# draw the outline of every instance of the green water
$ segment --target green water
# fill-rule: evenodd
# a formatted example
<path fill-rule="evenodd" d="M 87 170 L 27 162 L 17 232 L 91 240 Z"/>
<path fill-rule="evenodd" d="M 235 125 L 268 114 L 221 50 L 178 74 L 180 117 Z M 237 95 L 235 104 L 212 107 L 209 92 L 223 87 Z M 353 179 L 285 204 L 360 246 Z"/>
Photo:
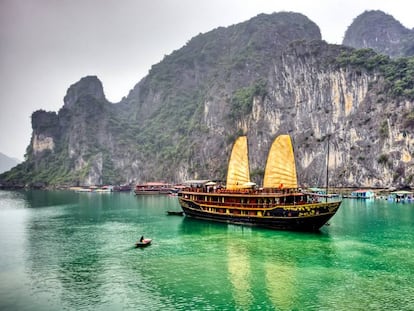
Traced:
<path fill-rule="evenodd" d="M 179 209 L 177 198 L 164 196 L 136 196 L 124 193 L 96 194 L 66 192 L 26 191 L 22 192 L 0 191 L 0 310 L 414 310 L 414 204 L 395 204 L 377 200 L 369 202 L 345 200 L 336 216 L 317 234 L 276 231 L 199 221 L 177 216 L 166 216 L 166 210 Z M 134 249 L 133 244 L 142 234 L 153 239 L 153 244 L 145 249 Z"/>

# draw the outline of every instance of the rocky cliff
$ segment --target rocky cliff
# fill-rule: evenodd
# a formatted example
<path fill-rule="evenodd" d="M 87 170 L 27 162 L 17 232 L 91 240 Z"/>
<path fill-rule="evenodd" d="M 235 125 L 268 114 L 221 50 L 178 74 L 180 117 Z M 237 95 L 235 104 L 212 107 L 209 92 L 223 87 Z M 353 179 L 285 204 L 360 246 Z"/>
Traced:
<path fill-rule="evenodd" d="M 268 15 L 263 14 L 243 23 L 226 28 L 219 28 L 193 38 L 183 47 L 152 67 L 148 75 L 134 87 L 120 103 L 112 104 L 105 99 L 101 84 L 97 77 L 85 77 L 70 87 L 64 99 L 64 104 L 58 113 L 38 111 L 32 115 L 33 136 L 24 163 L 0 177 L 5 182 L 19 181 L 52 184 L 95 184 L 160 180 L 179 182 L 188 179 L 206 178 L 225 179 L 227 162 L 233 141 L 239 134 L 248 134 L 251 174 L 254 181 L 261 183 L 268 150 L 273 139 L 281 133 L 291 134 L 294 144 L 300 184 L 304 186 L 324 185 L 328 139 L 330 143 L 330 185 L 380 187 L 413 185 L 414 87 L 412 78 L 414 63 L 413 59 L 393 60 L 369 50 L 358 50 L 338 45 L 330 45 L 322 41 L 318 26 L 303 15 L 296 13 L 276 13 Z"/>

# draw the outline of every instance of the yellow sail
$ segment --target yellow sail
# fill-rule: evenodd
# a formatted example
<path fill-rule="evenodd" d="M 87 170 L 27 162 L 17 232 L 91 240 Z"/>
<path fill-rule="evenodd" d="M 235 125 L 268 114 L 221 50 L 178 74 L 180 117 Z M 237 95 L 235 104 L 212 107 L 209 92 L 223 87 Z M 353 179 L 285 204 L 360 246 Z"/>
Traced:
<path fill-rule="evenodd" d="M 297 188 L 297 181 L 295 160 L 292 143 L 289 135 L 280 135 L 274 141 L 269 152 L 264 177 L 263 188 Z"/>
<path fill-rule="evenodd" d="M 230 190 L 235 190 L 244 188 L 249 187 L 250 179 L 248 156 L 247 136 L 240 136 L 236 141 L 233 146 L 233 147 L 229 162 L 227 175 L 226 188 Z"/>

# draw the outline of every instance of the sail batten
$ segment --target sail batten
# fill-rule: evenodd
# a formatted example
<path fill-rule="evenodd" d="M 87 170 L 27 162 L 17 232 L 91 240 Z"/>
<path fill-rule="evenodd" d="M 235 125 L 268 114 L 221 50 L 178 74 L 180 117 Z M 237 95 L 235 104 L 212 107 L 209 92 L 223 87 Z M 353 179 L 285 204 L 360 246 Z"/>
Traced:
<path fill-rule="evenodd" d="M 250 182 L 250 177 L 248 157 L 248 153 L 247 136 L 240 136 L 234 143 L 228 166 L 227 179 L 226 184 L 226 188 L 230 190 L 235 190 L 245 188 Z"/>
<path fill-rule="evenodd" d="M 268 155 L 265 171 L 263 186 L 263 188 L 297 188 L 297 180 L 295 160 L 292 143 L 289 135 L 280 135 L 273 142 Z"/>

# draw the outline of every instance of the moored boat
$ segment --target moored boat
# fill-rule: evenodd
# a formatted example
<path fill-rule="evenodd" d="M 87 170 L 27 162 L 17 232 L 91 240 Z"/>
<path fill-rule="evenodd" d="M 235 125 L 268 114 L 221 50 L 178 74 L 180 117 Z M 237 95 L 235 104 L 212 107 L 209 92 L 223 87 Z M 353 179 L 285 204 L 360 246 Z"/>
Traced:
<path fill-rule="evenodd" d="M 340 195 L 337 193 L 327 193 L 325 189 L 317 188 L 309 188 L 304 191 L 311 195 L 326 198 L 326 197 L 329 198 L 339 197 Z"/>
<path fill-rule="evenodd" d="M 342 196 L 345 198 L 356 199 L 374 199 L 375 195 L 375 193 L 369 190 L 360 189 L 355 191 L 353 191 L 350 195 L 346 195 Z"/>
<path fill-rule="evenodd" d="M 248 158 L 247 137 L 243 135 L 237 139 L 233 147 L 229 162 L 226 184 L 225 188 L 204 184 L 197 187 L 193 186 L 182 190 L 179 194 L 179 202 L 186 216 L 202 219 L 222 222 L 265 227 L 273 229 L 303 231 L 317 231 L 336 213 L 342 201 L 321 201 L 316 197 L 303 192 L 298 188 L 294 155 L 290 135 L 280 135 L 275 140 L 272 145 L 268 156 L 262 189 L 257 188 L 255 184 L 250 181 Z"/>
<path fill-rule="evenodd" d="M 394 191 L 389 194 L 387 198 L 388 201 L 395 202 L 413 202 L 414 200 L 413 196 L 414 194 L 412 191 L 402 190 L 398 190 L 400 191 Z"/>
<path fill-rule="evenodd" d="M 147 183 L 142 184 L 138 184 L 135 186 L 134 193 L 137 195 L 152 195 L 165 194 L 169 194 L 172 189 L 172 188 L 171 184 L 160 182 L 149 182 Z"/>
<path fill-rule="evenodd" d="M 171 215 L 182 216 L 184 215 L 184 212 L 182 211 L 167 211 L 167 215 Z"/>
<path fill-rule="evenodd" d="M 94 191 L 97 193 L 111 193 L 113 191 L 113 187 L 111 186 L 102 186 L 104 187 L 96 188 Z"/>
<path fill-rule="evenodd" d="M 120 192 L 130 192 L 132 190 L 132 186 L 129 184 L 121 184 L 123 185 L 118 185 L 113 187 L 113 191 Z"/>

